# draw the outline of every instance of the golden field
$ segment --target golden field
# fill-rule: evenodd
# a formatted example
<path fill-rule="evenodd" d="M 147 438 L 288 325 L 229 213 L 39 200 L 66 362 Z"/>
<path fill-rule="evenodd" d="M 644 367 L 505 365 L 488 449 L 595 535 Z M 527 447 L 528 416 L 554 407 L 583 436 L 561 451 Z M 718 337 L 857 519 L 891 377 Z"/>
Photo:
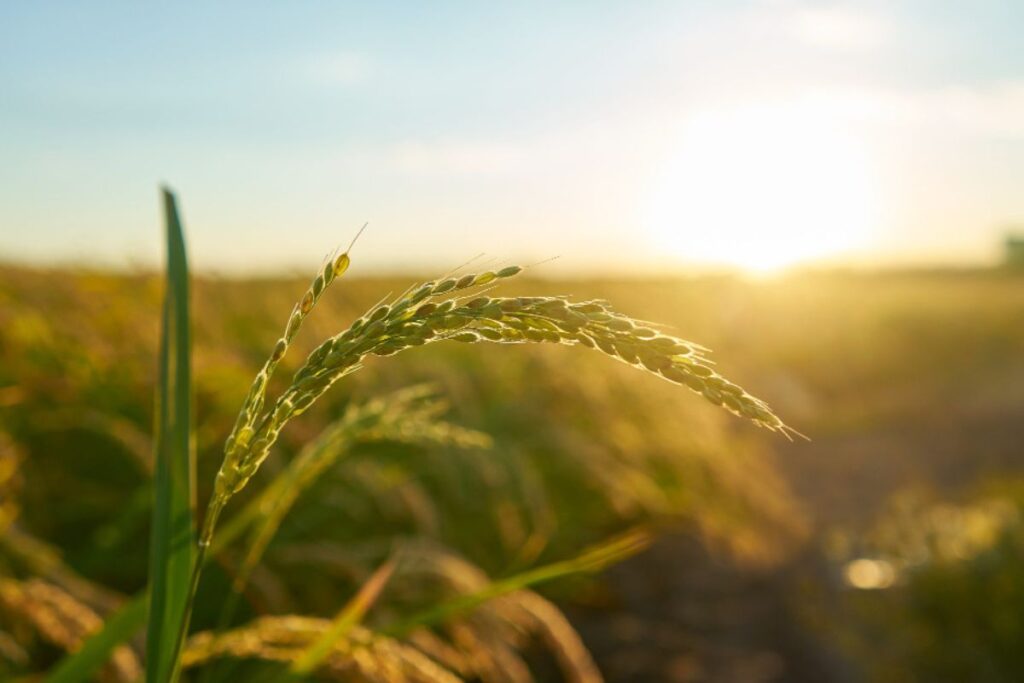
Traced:
<path fill-rule="evenodd" d="M 592 544 L 638 526 L 656 533 L 654 546 L 601 574 L 557 580 L 536 588 L 562 608 L 608 681 L 857 681 L 1011 680 L 1024 662 L 1016 643 L 1024 636 L 1024 592 L 1019 584 L 1024 539 L 1024 277 L 1010 271 L 805 272 L 760 281 L 729 277 L 598 280 L 525 278 L 502 285 L 502 292 L 606 299 L 632 317 L 666 323 L 668 331 L 711 348 L 722 372 L 764 400 L 810 441 L 790 441 L 717 410 L 687 391 L 584 350 L 542 346 L 499 348 L 444 343 L 369 362 L 288 427 L 259 478 L 269 482 L 323 427 L 350 406 L 404 387 L 425 384 L 447 405 L 444 421 L 489 437 L 467 444 L 386 439 L 358 445 L 302 494 L 255 570 L 235 622 L 269 614 L 333 615 L 395 543 L 426 544 L 495 579 L 570 557 Z M 0 578 L 23 588 L 37 577 L 62 587 L 100 618 L 146 584 L 152 419 L 162 283 L 155 275 L 6 267 L 0 277 Z M 234 280 L 206 276 L 193 280 L 195 417 L 199 500 L 205 501 L 237 409 L 305 284 L 305 278 Z M 286 378 L 316 342 L 339 331 L 384 295 L 401 291 L 417 277 L 363 278 L 342 281 L 324 296 L 285 363 Z M 0 592 L 0 677 L 46 671 L 69 647 L 19 611 L 15 589 Z M 219 601 L 243 554 L 229 545 L 215 561 L 196 604 L 196 629 L 210 628 L 220 619 Z M 367 617 L 367 626 L 385 628 L 426 601 L 414 572 L 388 590 Z M 525 646 L 510 653 L 538 680 L 561 680 L 573 667 Z M 467 679 L 498 680 L 511 664 L 468 669 Z"/>

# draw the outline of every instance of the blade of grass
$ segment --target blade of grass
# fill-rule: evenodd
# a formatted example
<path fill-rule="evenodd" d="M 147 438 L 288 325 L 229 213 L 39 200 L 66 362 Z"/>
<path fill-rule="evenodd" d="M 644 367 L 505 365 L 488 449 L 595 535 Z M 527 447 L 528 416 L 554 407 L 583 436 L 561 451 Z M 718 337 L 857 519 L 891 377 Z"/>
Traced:
<path fill-rule="evenodd" d="M 328 629 L 293 662 L 287 675 L 282 680 L 293 680 L 311 674 L 330 653 L 334 646 L 349 633 L 354 626 L 358 625 L 369 609 L 376 601 L 394 572 L 397 560 L 393 557 L 378 568 L 337 615 Z"/>
<path fill-rule="evenodd" d="M 146 683 L 167 683 L 176 679 L 178 668 L 179 635 L 186 621 L 195 542 L 194 519 L 194 450 L 192 446 L 189 297 L 188 269 L 181 226 L 174 196 L 169 190 L 163 189 L 167 244 L 167 282 L 163 313 L 156 406 L 154 475 L 154 498 L 150 552 L 150 602 L 147 634 Z"/>
<path fill-rule="evenodd" d="M 78 651 L 69 654 L 52 670 L 50 677 L 60 674 L 60 678 L 47 678 L 45 683 L 74 683 L 88 681 L 109 657 L 114 648 L 136 634 L 146 621 L 148 596 L 146 591 L 135 594 L 119 612 L 106 621 L 101 629 L 86 640 Z M 260 516 L 260 511 L 280 490 L 275 484 L 271 484 L 217 531 L 210 553 L 205 555 L 201 562 L 207 563 L 221 550 L 244 533 Z"/>
<path fill-rule="evenodd" d="M 332 620 L 331 625 L 286 668 L 279 666 L 268 669 L 263 676 L 257 678 L 253 683 L 295 683 L 311 676 L 317 668 L 331 653 L 337 644 L 345 638 L 353 628 L 361 622 L 366 613 L 377 600 L 395 571 L 398 560 L 397 556 L 393 556 L 377 568 L 374 572 Z"/>
<path fill-rule="evenodd" d="M 97 669 L 107 662 L 116 647 L 136 633 L 146 616 L 147 604 L 146 596 L 143 594 L 132 599 L 107 619 L 101 630 L 84 642 L 81 648 L 65 659 L 49 673 L 44 683 L 77 683 L 90 680 Z"/>
<path fill-rule="evenodd" d="M 596 572 L 638 553 L 647 548 L 653 539 L 651 532 L 643 529 L 635 529 L 615 538 L 591 547 L 576 557 L 546 565 L 495 581 L 474 592 L 464 594 L 425 610 L 379 631 L 382 634 L 401 638 L 417 627 L 436 625 L 471 611 L 491 600 L 537 584 L 576 574 Z"/>

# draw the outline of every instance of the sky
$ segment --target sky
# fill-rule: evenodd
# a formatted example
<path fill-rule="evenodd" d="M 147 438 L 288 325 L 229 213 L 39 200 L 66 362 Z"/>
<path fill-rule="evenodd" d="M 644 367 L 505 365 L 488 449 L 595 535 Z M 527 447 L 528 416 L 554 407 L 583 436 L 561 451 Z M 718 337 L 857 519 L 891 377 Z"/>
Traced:
<path fill-rule="evenodd" d="M 178 193 L 194 265 L 227 273 L 289 270 L 314 266 L 369 221 L 353 263 L 372 271 L 449 267 L 481 252 L 500 262 L 558 259 L 551 268 L 595 273 L 729 267 L 766 270 L 807 263 L 977 263 L 996 258 L 1002 233 L 1024 220 L 1024 3 L 1018 0 L 846 2 L 763 1 L 459 3 L 232 2 L 4 2 L 0 6 L 0 260 L 130 267 L 158 265 L 162 260 L 158 187 L 165 182 Z"/>

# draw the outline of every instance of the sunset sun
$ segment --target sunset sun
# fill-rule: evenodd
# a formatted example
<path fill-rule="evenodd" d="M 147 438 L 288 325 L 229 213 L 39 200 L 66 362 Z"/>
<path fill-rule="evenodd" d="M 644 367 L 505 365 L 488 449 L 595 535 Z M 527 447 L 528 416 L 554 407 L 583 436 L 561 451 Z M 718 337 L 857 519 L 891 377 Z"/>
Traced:
<path fill-rule="evenodd" d="M 646 223 L 653 243 L 662 253 L 685 263 L 768 272 L 809 261 L 839 256 L 867 243 L 875 226 L 877 204 L 869 160 L 862 143 L 816 108 L 790 105 L 753 107 L 704 113 L 691 118 L 653 184 Z"/>

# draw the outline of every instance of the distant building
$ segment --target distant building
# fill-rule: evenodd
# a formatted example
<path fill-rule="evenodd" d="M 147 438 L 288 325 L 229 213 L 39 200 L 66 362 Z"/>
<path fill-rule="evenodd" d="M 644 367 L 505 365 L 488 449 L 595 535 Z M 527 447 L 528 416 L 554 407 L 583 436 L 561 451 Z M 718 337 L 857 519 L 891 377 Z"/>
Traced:
<path fill-rule="evenodd" d="M 1024 235 L 1016 234 L 1006 236 L 1005 245 L 1004 261 L 1006 266 L 1017 269 L 1024 269 Z"/>

